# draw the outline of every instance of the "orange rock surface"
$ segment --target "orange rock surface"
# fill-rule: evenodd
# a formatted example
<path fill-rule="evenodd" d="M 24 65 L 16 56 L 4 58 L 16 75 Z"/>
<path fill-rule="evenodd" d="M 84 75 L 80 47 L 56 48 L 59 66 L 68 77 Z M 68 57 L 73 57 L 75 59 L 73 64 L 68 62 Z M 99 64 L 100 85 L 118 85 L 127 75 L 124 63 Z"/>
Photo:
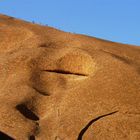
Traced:
<path fill-rule="evenodd" d="M 7 140 L 11 139 L 20 140 L 140 140 L 140 47 L 136 46 L 112 42 L 84 35 L 68 33 L 47 26 L 43 26 L 31 23 L 3 15 L 0 15 L 0 99 L 0 140 Z"/>

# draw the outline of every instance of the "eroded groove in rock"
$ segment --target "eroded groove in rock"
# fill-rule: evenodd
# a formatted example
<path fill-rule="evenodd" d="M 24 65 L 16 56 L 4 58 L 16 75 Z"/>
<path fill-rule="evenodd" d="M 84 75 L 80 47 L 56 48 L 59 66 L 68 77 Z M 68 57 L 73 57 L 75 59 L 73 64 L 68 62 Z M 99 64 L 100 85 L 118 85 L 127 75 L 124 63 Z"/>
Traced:
<path fill-rule="evenodd" d="M 32 134 L 29 138 L 29 140 L 35 140 L 35 136 L 33 135 Z"/>
<path fill-rule="evenodd" d="M 56 135 L 55 140 L 63 140 L 58 136 L 57 137 Z"/>
<path fill-rule="evenodd" d="M 133 63 L 129 60 L 129 59 L 118 55 L 111 52 L 105 51 L 106 50 L 101 50 L 101 51 L 109 54 L 113 57 L 123 62 L 124 63 L 129 65 Z"/>
<path fill-rule="evenodd" d="M 33 132 L 34 136 L 38 135 L 40 132 L 40 127 L 38 122 L 35 122 L 36 126 Z"/>
<path fill-rule="evenodd" d="M 89 76 L 85 74 L 75 73 L 69 71 L 59 70 L 44 70 L 44 71 L 57 73 L 64 74 L 69 74 L 82 76 Z"/>
<path fill-rule="evenodd" d="M 91 120 L 80 132 L 78 136 L 77 140 L 82 140 L 83 136 L 90 126 L 97 121 L 102 118 L 116 113 L 119 111 L 114 111 L 116 112 L 113 112 L 106 114 L 100 116 L 96 118 Z"/>
<path fill-rule="evenodd" d="M 12 138 L 6 134 L 0 131 L 0 140 L 16 140 Z"/>
<path fill-rule="evenodd" d="M 30 110 L 23 104 L 19 104 L 21 105 L 17 105 L 16 108 L 22 115 L 31 120 L 38 121 L 39 119 L 39 117 Z"/>
<path fill-rule="evenodd" d="M 35 91 L 44 96 L 49 96 L 51 95 L 45 92 L 41 91 L 34 87 L 32 87 Z"/>

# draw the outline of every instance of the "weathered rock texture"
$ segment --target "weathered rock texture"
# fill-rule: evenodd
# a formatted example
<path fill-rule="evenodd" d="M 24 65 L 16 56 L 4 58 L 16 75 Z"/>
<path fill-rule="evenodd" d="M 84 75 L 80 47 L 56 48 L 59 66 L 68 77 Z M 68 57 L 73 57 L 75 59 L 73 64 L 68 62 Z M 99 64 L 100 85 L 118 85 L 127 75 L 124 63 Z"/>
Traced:
<path fill-rule="evenodd" d="M 140 140 L 140 48 L 135 46 L 116 43 L 83 35 L 68 33 L 49 27 L 34 24 L 3 15 L 0 15 L 0 139 L 11 137 L 11 139 L 22 140 Z"/>

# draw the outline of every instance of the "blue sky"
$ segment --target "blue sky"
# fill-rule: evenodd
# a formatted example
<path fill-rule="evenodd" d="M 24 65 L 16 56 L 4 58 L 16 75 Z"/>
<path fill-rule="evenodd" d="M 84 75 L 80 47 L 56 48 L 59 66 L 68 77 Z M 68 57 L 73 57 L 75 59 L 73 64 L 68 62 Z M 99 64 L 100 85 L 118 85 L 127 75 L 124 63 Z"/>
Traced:
<path fill-rule="evenodd" d="M 30 21 L 32 21 L 46 25 L 52 26 L 59 29 L 70 32 L 85 34 L 96 37 L 123 43 L 139 45 L 140 47 L 140 0 L 0 0 L 0 13 Z"/>

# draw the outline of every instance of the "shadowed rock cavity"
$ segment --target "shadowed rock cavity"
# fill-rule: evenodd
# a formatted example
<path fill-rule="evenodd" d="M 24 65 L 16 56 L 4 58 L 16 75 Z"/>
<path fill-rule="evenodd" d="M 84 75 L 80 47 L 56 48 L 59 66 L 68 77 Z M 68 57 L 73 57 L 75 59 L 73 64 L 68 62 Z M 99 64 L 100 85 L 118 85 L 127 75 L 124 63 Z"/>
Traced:
<path fill-rule="evenodd" d="M 0 139 L 3 140 L 15 140 L 13 138 L 7 135 L 7 134 L 0 131 Z"/>

